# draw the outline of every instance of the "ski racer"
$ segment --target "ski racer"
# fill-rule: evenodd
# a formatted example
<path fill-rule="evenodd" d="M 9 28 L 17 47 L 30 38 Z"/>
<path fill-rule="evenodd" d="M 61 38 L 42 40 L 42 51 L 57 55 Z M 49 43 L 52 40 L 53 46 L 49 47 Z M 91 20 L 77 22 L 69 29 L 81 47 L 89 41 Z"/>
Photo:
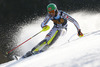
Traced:
<path fill-rule="evenodd" d="M 49 25 L 46 24 L 51 20 L 53 21 L 54 25 L 50 32 L 48 33 L 44 39 L 45 40 L 43 40 L 30 51 L 26 53 L 23 57 L 23 58 L 27 57 L 31 55 L 37 54 L 44 51 L 50 47 L 50 46 L 53 42 L 55 40 L 59 37 L 60 33 L 62 30 L 63 29 L 65 29 L 67 32 L 67 21 L 68 21 L 72 22 L 75 26 L 77 30 L 78 34 L 79 37 L 83 36 L 83 33 L 82 33 L 79 25 L 77 21 L 68 14 L 65 12 L 61 10 L 58 10 L 55 4 L 54 3 L 50 3 L 47 7 L 47 10 L 48 14 L 42 23 L 41 26 L 43 29 L 43 31 L 46 31 L 50 28 Z"/>

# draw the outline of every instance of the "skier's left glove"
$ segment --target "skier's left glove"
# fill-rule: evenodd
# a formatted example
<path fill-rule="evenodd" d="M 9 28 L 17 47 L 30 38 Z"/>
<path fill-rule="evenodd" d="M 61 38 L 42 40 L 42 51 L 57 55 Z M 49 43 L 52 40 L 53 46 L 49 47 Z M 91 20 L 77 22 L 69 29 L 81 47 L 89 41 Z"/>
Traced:
<path fill-rule="evenodd" d="M 81 33 L 81 29 L 78 29 L 78 35 L 79 37 L 83 37 L 84 36 L 82 32 Z"/>
<path fill-rule="evenodd" d="M 50 29 L 50 26 L 47 25 L 43 27 L 42 31 L 46 31 Z"/>

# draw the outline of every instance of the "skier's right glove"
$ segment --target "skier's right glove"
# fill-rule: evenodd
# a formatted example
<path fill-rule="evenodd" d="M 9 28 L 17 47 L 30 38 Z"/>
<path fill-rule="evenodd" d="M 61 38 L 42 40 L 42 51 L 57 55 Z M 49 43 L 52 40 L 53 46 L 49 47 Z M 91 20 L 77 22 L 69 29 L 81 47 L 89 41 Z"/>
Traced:
<path fill-rule="evenodd" d="M 50 26 L 47 25 L 43 27 L 42 31 L 46 31 L 50 29 Z"/>
<path fill-rule="evenodd" d="M 79 37 L 83 37 L 84 36 L 80 29 L 78 31 L 78 35 Z"/>

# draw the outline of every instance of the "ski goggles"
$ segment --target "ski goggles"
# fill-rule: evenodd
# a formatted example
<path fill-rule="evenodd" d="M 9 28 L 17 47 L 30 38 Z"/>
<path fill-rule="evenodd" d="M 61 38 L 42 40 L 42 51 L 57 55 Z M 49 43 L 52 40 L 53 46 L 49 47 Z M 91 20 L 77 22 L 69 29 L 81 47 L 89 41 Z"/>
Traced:
<path fill-rule="evenodd" d="M 50 14 L 56 12 L 53 10 L 51 11 L 47 12 Z"/>

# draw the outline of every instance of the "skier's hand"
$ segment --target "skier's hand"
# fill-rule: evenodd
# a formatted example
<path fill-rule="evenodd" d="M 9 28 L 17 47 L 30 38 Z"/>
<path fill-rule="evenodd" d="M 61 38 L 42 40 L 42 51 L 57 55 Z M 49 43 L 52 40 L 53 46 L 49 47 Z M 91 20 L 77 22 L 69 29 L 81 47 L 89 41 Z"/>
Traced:
<path fill-rule="evenodd" d="M 79 37 L 83 37 L 84 36 L 80 29 L 78 31 L 78 35 Z"/>
<path fill-rule="evenodd" d="M 50 29 L 50 26 L 47 25 L 43 27 L 42 31 L 46 31 Z"/>

